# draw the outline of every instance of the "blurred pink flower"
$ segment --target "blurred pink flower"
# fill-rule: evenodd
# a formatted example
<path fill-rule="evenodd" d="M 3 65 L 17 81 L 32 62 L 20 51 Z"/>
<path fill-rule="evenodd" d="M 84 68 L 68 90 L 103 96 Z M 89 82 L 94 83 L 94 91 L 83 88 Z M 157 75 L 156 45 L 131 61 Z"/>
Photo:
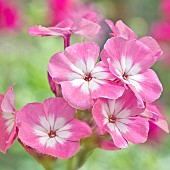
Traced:
<path fill-rule="evenodd" d="M 156 41 L 169 41 L 170 43 L 170 22 L 166 21 L 159 21 L 155 23 L 154 23 L 152 27 L 151 28 L 151 32 L 153 36 L 158 40 Z"/>
<path fill-rule="evenodd" d="M 6 153 L 6 151 L 13 143 L 17 135 L 16 128 L 16 121 L 15 123 L 16 116 L 16 112 L 14 104 L 14 97 L 13 84 L 7 91 L 5 95 L 0 94 L 0 151 L 3 151 L 1 152 Z"/>
<path fill-rule="evenodd" d="M 92 132 L 90 128 L 86 123 L 75 118 L 76 110 L 69 105 L 63 98 L 49 98 L 45 100 L 41 103 L 32 103 L 28 104 L 21 109 L 18 113 L 17 120 L 18 120 L 17 125 L 18 123 L 19 129 L 18 136 L 22 143 L 34 149 L 39 153 L 51 155 L 55 157 L 58 157 L 63 159 L 72 157 L 74 155 L 78 152 L 80 145 L 80 139 L 90 136 Z"/>
<path fill-rule="evenodd" d="M 0 27 L 1 31 L 3 28 L 4 30 L 7 29 L 14 30 L 18 28 L 20 24 L 19 21 L 20 23 L 19 18 L 19 12 L 16 6 L 13 5 L 13 4 L 6 0 L 0 0 Z"/>
<path fill-rule="evenodd" d="M 74 20 L 78 20 L 81 18 L 85 18 L 94 22 L 97 22 L 98 17 L 97 19 L 96 15 L 90 16 L 91 19 L 89 19 L 88 13 L 95 13 L 96 11 L 95 7 L 91 4 L 93 3 L 87 4 L 82 3 L 78 0 L 48 0 L 49 6 L 49 20 L 51 20 L 51 25 L 55 25 L 62 21 L 63 20 L 68 18 Z"/>

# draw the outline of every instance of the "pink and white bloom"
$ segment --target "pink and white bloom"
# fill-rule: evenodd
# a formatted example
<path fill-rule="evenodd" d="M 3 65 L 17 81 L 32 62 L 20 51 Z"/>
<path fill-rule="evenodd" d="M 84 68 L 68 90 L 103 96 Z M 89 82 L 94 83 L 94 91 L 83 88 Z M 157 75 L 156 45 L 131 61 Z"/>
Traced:
<path fill-rule="evenodd" d="M 140 114 L 142 115 L 141 116 L 146 118 L 150 121 L 152 122 L 160 128 L 166 132 L 169 133 L 169 131 L 168 124 L 167 124 L 165 116 L 163 116 L 160 112 L 160 111 L 156 105 L 154 104 L 146 104 L 146 108 L 144 112 Z"/>
<path fill-rule="evenodd" d="M 95 13 L 89 13 L 88 15 L 86 14 L 83 19 L 83 17 L 75 20 L 73 19 L 69 19 L 69 18 L 64 20 L 60 22 L 55 26 L 51 27 L 35 26 L 31 27 L 29 30 L 29 34 L 33 36 L 54 36 L 69 37 L 73 34 L 80 35 L 86 37 L 86 36 L 89 37 L 97 35 L 100 29 L 100 27 L 96 22 L 95 23 L 93 18 L 94 14 Z"/>
<path fill-rule="evenodd" d="M 129 87 L 133 91 L 140 102 L 141 107 L 145 107 L 144 106 L 141 101 L 149 102 L 149 103 L 154 101 L 160 97 L 162 90 L 162 86 L 156 74 L 153 70 L 149 69 L 155 62 L 155 60 L 149 48 L 146 46 L 141 42 L 137 40 L 127 40 L 123 38 L 119 37 L 116 37 L 109 39 L 104 46 L 104 48 L 101 54 L 101 57 L 104 63 L 108 65 L 109 68 L 113 75 L 117 77 L 118 80 L 122 82 Z"/>
<path fill-rule="evenodd" d="M 115 78 L 110 72 L 107 66 L 102 62 L 96 64 L 99 54 L 100 49 L 98 45 L 94 43 L 90 42 L 86 42 L 84 43 L 76 44 L 66 48 L 64 54 L 60 52 L 56 54 L 50 59 L 48 69 L 50 75 L 55 82 L 61 84 L 62 92 L 63 96 L 68 103 L 72 106 L 79 109 L 88 109 L 92 107 L 94 103 L 93 99 L 100 97 L 115 99 L 121 96 L 124 91 L 124 87 L 118 85 L 113 81 Z"/>
<path fill-rule="evenodd" d="M 104 134 L 106 132 L 110 134 L 115 145 L 119 148 L 124 148 L 128 147 L 128 142 L 131 142 L 135 144 L 142 143 L 144 143 L 147 139 L 149 127 L 148 119 L 140 117 L 140 113 L 144 110 L 137 106 L 137 102 L 136 98 L 132 92 L 133 91 L 127 90 L 126 90 L 122 97 L 119 98 L 115 100 L 105 99 L 98 99 L 94 106 L 92 110 L 94 120 L 95 120 L 99 128 L 99 132 L 100 134 Z"/>
<path fill-rule="evenodd" d="M 21 141 L 28 146 L 34 149 L 39 153 L 51 155 L 55 157 L 62 158 L 62 159 L 69 158 L 76 154 L 79 149 L 80 145 L 80 139 L 90 136 L 92 132 L 90 128 L 86 123 L 74 118 L 75 113 L 76 113 L 75 109 L 70 106 L 63 98 L 50 98 L 45 100 L 41 103 L 32 103 L 28 104 L 21 109 L 18 113 L 18 122 L 19 130 L 18 135 Z"/>
<path fill-rule="evenodd" d="M 109 25 L 110 29 L 114 32 L 110 34 L 112 37 L 121 37 L 127 40 L 135 40 L 133 39 L 137 40 L 138 38 L 136 34 L 126 25 L 121 21 L 122 20 L 117 21 L 115 25 L 114 24 L 111 20 L 106 20 L 106 23 Z M 156 40 L 149 36 L 146 36 L 139 39 L 139 41 L 140 41 L 148 47 L 151 51 L 156 61 L 157 60 L 158 60 L 162 54 L 163 53 L 159 45 Z"/>
<path fill-rule="evenodd" d="M 15 123 L 16 116 L 16 112 L 14 104 L 14 97 L 13 84 L 7 91 L 5 95 L 0 94 L 0 151 L 4 153 L 6 153 L 6 150 L 11 147 L 17 135 L 16 128 L 16 121 Z"/>

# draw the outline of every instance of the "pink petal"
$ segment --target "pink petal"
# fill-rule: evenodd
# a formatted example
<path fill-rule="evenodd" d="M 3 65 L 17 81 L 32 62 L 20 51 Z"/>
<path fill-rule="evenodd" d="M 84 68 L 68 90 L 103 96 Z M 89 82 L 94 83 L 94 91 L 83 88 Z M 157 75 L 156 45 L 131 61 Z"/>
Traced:
<path fill-rule="evenodd" d="M 28 31 L 31 36 L 62 36 L 64 35 L 59 32 L 61 31 L 57 31 L 55 30 L 56 31 L 49 29 L 51 28 L 47 28 L 39 25 L 40 26 L 32 26 L 31 29 L 30 27 Z"/>
<path fill-rule="evenodd" d="M 127 40 L 138 39 L 138 38 L 134 32 L 120 20 L 116 22 L 115 27 L 114 24 L 111 20 L 106 20 L 106 22 L 109 26 L 113 32 L 114 33 L 113 36 L 121 37 Z"/>
<path fill-rule="evenodd" d="M 4 98 L 2 102 L 1 107 L 4 112 L 8 112 L 11 113 L 9 112 L 14 113 L 15 111 L 15 98 L 13 88 L 14 85 L 15 84 L 11 85 L 4 96 Z"/>
<path fill-rule="evenodd" d="M 117 32 L 117 34 L 116 32 L 117 36 L 124 38 L 128 40 L 138 39 L 136 38 L 138 38 L 136 34 L 127 26 L 120 20 L 116 22 L 115 28 Z"/>
<path fill-rule="evenodd" d="M 118 37 L 114 37 L 114 38 L 109 39 L 106 43 L 102 52 L 101 55 L 102 60 L 107 64 L 109 62 L 110 71 L 115 75 L 115 76 L 120 77 L 125 73 L 128 75 L 133 75 L 144 72 L 153 65 L 155 61 L 149 48 L 139 41 L 138 40 L 134 40 L 128 41 L 122 38 Z"/>
<path fill-rule="evenodd" d="M 168 125 L 166 121 L 166 119 L 160 112 L 160 110 L 155 106 L 157 105 L 152 104 L 148 104 L 146 105 L 146 109 L 141 115 L 141 116 L 149 119 L 149 121 L 151 121 L 155 124 L 160 128 L 166 132 L 169 133 L 169 130 Z"/>
<path fill-rule="evenodd" d="M 63 98 L 55 97 L 57 98 L 49 98 L 43 101 L 43 107 L 45 111 L 46 117 L 51 118 L 51 121 L 54 121 L 54 125 L 57 118 L 63 118 L 64 120 L 64 124 L 65 124 L 73 119 L 74 116 L 76 112 L 76 110 L 69 105 Z"/>
<path fill-rule="evenodd" d="M 95 99 L 99 98 L 100 97 L 112 99 L 116 99 L 121 96 L 122 96 L 123 93 L 125 89 L 121 86 L 117 84 L 112 81 L 105 80 L 101 80 L 93 78 L 89 83 L 89 87 L 91 94 L 92 98 Z"/>
<path fill-rule="evenodd" d="M 140 41 L 150 48 L 150 49 L 152 52 L 155 59 L 156 60 L 158 60 L 163 53 L 163 52 L 160 47 L 158 43 L 157 44 L 156 40 L 151 37 L 147 36 L 140 39 Z"/>
<path fill-rule="evenodd" d="M 154 71 L 149 69 L 149 70 L 142 74 L 141 74 L 134 76 L 129 76 L 129 82 L 136 88 L 137 92 L 141 97 L 143 100 L 144 101 L 149 102 L 149 103 L 154 101 L 160 97 L 162 90 L 162 86 L 157 76 Z"/>
<path fill-rule="evenodd" d="M 114 143 L 112 142 L 114 141 L 108 140 L 101 140 L 99 146 L 99 148 L 106 150 L 118 150 L 121 148 L 116 147 Z"/>
<path fill-rule="evenodd" d="M 6 153 L 6 150 L 11 147 L 11 146 L 14 142 L 17 136 L 16 128 L 15 117 L 14 97 L 13 85 L 7 90 L 7 91 L 5 95 L 4 96 L 0 94 L 0 129 L 0 151 L 3 151 L 1 152 Z"/>
<path fill-rule="evenodd" d="M 83 18 L 84 18 L 93 22 L 96 23 L 98 19 L 98 17 L 97 13 L 93 12 L 90 12 L 86 13 L 84 16 L 83 14 Z"/>
<path fill-rule="evenodd" d="M 71 106 L 75 108 L 85 110 L 83 109 L 88 109 L 92 107 L 94 102 L 93 103 L 93 99 L 91 97 L 88 85 L 88 82 L 82 79 L 75 79 L 77 80 L 68 81 L 64 81 L 60 83 L 62 87 L 62 93 L 64 98 Z"/>
<path fill-rule="evenodd" d="M 117 118 L 127 118 L 131 116 L 136 116 L 141 114 L 144 110 L 144 108 L 139 108 L 137 104 L 137 100 L 136 97 L 133 92 L 130 89 L 126 90 L 122 96 L 116 100 L 114 106 L 111 107 L 115 107 L 115 114 Z"/>
<path fill-rule="evenodd" d="M 105 129 L 111 136 L 116 147 L 121 148 L 127 148 L 128 146 L 128 144 L 126 140 L 122 135 L 120 131 L 114 123 L 108 123 L 105 127 Z"/>
<path fill-rule="evenodd" d="M 52 78 L 57 84 L 61 82 L 59 81 L 66 81 L 73 80 L 78 78 L 82 79 L 84 74 L 83 71 L 78 68 L 79 67 L 74 66 L 66 56 L 61 52 L 60 52 L 58 53 L 57 53 L 53 56 L 51 58 L 49 62 L 48 69 L 49 73 Z"/>
<path fill-rule="evenodd" d="M 72 120 L 66 125 L 62 128 L 58 130 L 57 135 L 58 133 L 58 136 L 64 139 L 66 139 L 70 141 L 78 141 L 83 138 L 90 136 L 92 133 L 92 131 L 88 124 L 79 120 L 74 118 L 73 120 Z"/>
<path fill-rule="evenodd" d="M 92 109 L 92 114 L 95 121 L 99 128 L 99 130 L 101 130 L 102 132 L 103 127 L 109 122 L 108 118 L 108 114 L 110 113 L 107 113 L 111 111 L 110 110 L 107 104 L 107 100 L 106 99 L 100 100 L 102 99 L 98 99 L 95 103 Z"/>
<path fill-rule="evenodd" d="M 114 23 L 110 20 L 105 20 L 105 21 L 113 32 L 116 37 L 117 35 L 117 34 Z"/>
<path fill-rule="evenodd" d="M 117 128 L 119 129 L 123 136 L 126 140 L 135 144 L 142 143 L 143 143 L 147 140 L 149 128 L 149 124 L 147 119 L 138 117 L 130 117 L 127 119 L 119 119 L 118 123 L 117 121 L 116 124 Z"/>
<path fill-rule="evenodd" d="M 62 95 L 61 89 L 61 85 L 56 83 L 52 80 L 52 78 L 49 73 L 48 71 L 48 79 L 51 91 L 55 94 L 56 97 L 61 97 Z"/>
<path fill-rule="evenodd" d="M 56 25 L 55 27 L 50 27 L 52 28 L 56 29 L 54 28 L 60 28 L 64 30 L 64 29 L 69 30 L 70 28 L 70 31 L 73 24 L 73 21 L 70 19 L 65 19 L 63 20 Z"/>
<path fill-rule="evenodd" d="M 17 136 L 16 128 L 16 124 L 15 124 L 14 120 L 7 120 L 3 118 L 4 116 L 2 115 L 2 111 L 0 114 L 0 140 L 1 138 L 0 143 L 0 151 L 1 151 L 5 154 L 8 148 L 10 148 L 14 142 Z"/>
<path fill-rule="evenodd" d="M 101 27 L 96 23 L 93 22 L 87 19 L 83 18 L 82 18 L 78 24 L 77 22 L 74 29 L 73 27 L 73 32 L 76 34 L 86 37 L 86 36 L 89 37 L 97 35 L 99 32 Z"/>
<path fill-rule="evenodd" d="M 20 127 L 20 125 L 24 122 L 26 122 L 30 125 L 28 126 L 41 125 L 40 121 L 41 117 L 45 117 L 46 115 L 42 104 L 37 102 L 35 103 L 30 103 L 25 106 L 20 110 L 18 111 L 17 116 L 17 126 Z"/>
<path fill-rule="evenodd" d="M 77 67 L 84 71 L 84 73 L 89 73 L 93 70 L 99 55 L 100 49 L 98 45 L 92 42 L 86 42 L 79 44 L 75 44 L 67 48 L 66 47 L 65 53 L 64 53 L 71 62 L 72 63 Z"/>

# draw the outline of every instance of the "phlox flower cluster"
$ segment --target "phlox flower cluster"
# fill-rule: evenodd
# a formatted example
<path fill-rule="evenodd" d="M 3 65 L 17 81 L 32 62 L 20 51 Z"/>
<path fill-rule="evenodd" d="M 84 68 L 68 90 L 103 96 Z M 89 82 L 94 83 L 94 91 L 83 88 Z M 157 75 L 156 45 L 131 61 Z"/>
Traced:
<path fill-rule="evenodd" d="M 89 143 L 94 141 L 93 148 L 98 147 L 109 150 L 115 150 L 128 147 L 129 142 L 135 144 L 143 143 L 147 140 L 149 128 L 149 122 L 151 122 L 168 132 L 168 127 L 165 119 L 153 103 L 160 97 L 162 90 L 162 86 L 157 75 L 151 68 L 161 55 L 162 51 L 157 42 L 151 37 L 147 36 L 139 39 L 135 33 L 120 20 L 114 25 L 112 21 L 106 19 L 106 22 L 112 30 L 111 36 L 106 42 L 101 51 L 99 45 L 93 42 L 86 42 L 70 45 L 70 38 L 72 34 L 77 34 L 83 36 L 95 36 L 100 30 L 98 23 L 90 19 L 98 16 L 94 13 L 88 13 L 86 18 L 81 18 L 80 20 L 68 19 L 62 21 L 53 27 L 32 26 L 29 30 L 29 34 L 33 36 L 60 36 L 64 38 L 64 51 L 58 52 L 50 58 L 48 66 L 48 76 L 51 89 L 55 93 L 55 97 L 46 99 L 41 103 L 29 103 L 18 111 L 15 111 L 13 86 L 9 88 L 5 95 L 1 95 L 0 126 L 1 135 L 0 150 L 5 153 L 7 149 L 11 146 L 17 136 L 24 146 L 32 148 L 38 153 L 52 156 L 64 159 L 74 156 L 80 149 L 80 140 L 84 138 L 88 138 Z"/>

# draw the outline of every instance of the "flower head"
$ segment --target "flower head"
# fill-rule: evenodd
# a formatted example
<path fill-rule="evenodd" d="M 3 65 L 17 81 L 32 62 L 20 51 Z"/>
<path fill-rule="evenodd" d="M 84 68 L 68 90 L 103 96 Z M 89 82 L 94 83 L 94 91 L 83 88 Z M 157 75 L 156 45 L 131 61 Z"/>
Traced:
<path fill-rule="evenodd" d="M 75 113 L 75 109 L 68 105 L 68 104 L 64 99 L 60 98 L 50 98 L 45 100 L 42 104 L 40 103 L 34 103 L 28 104 L 21 109 L 18 113 L 18 122 L 19 130 L 18 135 L 21 141 L 25 144 L 34 149 L 39 153 L 46 154 L 61 158 L 68 158 L 76 154 L 79 149 L 80 139 L 90 136 L 92 132 L 90 128 L 86 123 L 74 118 Z"/>
<path fill-rule="evenodd" d="M 119 148 L 124 148 L 128 147 L 128 142 L 131 142 L 135 144 L 142 143 L 146 141 L 148 133 L 149 128 L 149 124 L 147 119 L 143 118 L 140 117 L 140 113 L 144 110 L 142 109 L 138 108 L 136 99 L 134 95 L 130 90 L 126 90 L 122 97 L 119 98 L 115 100 L 105 99 L 98 99 L 93 108 L 92 113 L 97 125 L 98 125 L 100 134 L 104 134 L 106 132 L 110 134 L 115 145 Z"/>
<path fill-rule="evenodd" d="M 121 96 L 124 91 L 124 87 L 120 86 L 113 82 L 115 78 L 110 72 L 107 66 L 102 62 L 96 64 L 99 54 L 100 49 L 98 45 L 94 43 L 90 42 L 84 42 L 86 43 L 76 44 L 69 47 L 64 51 L 64 54 L 61 52 L 54 55 L 50 60 L 48 68 L 49 73 L 52 78 L 57 84 L 61 84 L 62 92 L 64 99 L 71 105 L 76 108 L 83 109 L 87 109 L 92 107 L 94 103 L 93 99 L 100 97 L 104 97 L 108 98 L 115 99 Z"/>
<path fill-rule="evenodd" d="M 155 60 L 149 48 L 146 46 L 141 42 L 137 40 L 127 40 L 123 38 L 119 37 L 116 37 L 112 38 L 107 41 L 101 54 L 101 57 L 104 63 L 108 65 L 110 70 L 113 74 L 115 76 L 126 85 L 129 86 L 139 100 L 141 105 L 144 105 L 140 102 L 144 101 L 147 102 L 152 102 L 159 98 L 162 91 L 162 86 L 157 76 L 153 70 L 149 69 L 155 62 Z"/>
<path fill-rule="evenodd" d="M 16 137 L 17 132 L 16 131 L 16 121 L 15 123 L 16 116 L 16 112 L 14 104 L 14 97 L 13 84 L 7 91 L 5 95 L 0 94 L 0 140 L 0 151 L 3 151 L 1 152 L 6 153 L 6 151 L 13 143 Z"/>

